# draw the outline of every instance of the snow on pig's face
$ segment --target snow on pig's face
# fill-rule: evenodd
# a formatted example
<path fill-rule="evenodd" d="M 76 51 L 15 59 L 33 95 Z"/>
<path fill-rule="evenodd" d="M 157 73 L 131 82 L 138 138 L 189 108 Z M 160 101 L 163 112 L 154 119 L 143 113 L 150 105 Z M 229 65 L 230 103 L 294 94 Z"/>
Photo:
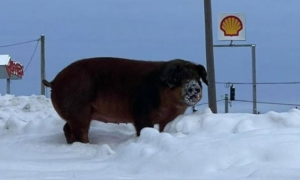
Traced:
<path fill-rule="evenodd" d="M 182 96 L 185 104 L 189 106 L 193 106 L 195 105 L 201 100 L 202 96 L 202 91 L 201 82 L 200 84 L 195 80 L 188 80 L 185 84 L 182 89 Z"/>

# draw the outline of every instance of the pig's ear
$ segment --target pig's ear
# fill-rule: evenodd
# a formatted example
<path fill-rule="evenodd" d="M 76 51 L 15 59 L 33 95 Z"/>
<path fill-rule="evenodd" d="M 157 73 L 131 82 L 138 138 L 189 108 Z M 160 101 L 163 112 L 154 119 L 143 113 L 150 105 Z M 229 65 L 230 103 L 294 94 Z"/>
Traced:
<path fill-rule="evenodd" d="M 204 66 L 200 65 L 197 65 L 197 70 L 200 77 L 204 83 L 208 86 L 209 84 L 208 83 L 207 72 Z"/>

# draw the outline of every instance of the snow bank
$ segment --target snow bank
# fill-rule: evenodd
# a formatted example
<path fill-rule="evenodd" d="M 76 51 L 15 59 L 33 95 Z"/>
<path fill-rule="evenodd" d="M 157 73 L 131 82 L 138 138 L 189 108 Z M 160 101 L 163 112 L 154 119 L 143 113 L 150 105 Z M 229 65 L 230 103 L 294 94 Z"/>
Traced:
<path fill-rule="evenodd" d="M 300 144 L 300 111 L 295 109 L 282 113 L 273 112 L 257 115 L 240 113 L 224 114 L 213 114 L 209 109 L 191 114 L 180 115 L 173 121 L 167 125 L 163 133 L 159 133 L 157 129 L 149 128 L 143 129 L 139 138 L 135 136 L 134 127 L 130 124 L 107 124 L 96 121 L 92 123 L 90 131 L 91 144 L 75 143 L 71 145 L 67 145 L 62 130 L 64 123 L 54 110 L 49 99 L 42 96 L 18 96 L 6 95 L 0 97 L 0 179 L 28 179 L 32 180 L 39 179 L 300 179 L 300 158 L 299 154 Z"/>

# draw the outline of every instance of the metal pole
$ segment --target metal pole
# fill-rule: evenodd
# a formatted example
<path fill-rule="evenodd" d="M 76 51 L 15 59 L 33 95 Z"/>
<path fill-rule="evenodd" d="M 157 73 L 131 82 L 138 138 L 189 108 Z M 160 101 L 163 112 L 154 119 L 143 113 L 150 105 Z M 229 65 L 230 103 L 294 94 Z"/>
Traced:
<path fill-rule="evenodd" d="M 257 114 L 258 113 L 257 106 L 257 98 L 256 81 L 256 45 L 254 44 L 231 44 L 229 45 L 212 45 L 215 47 L 251 47 L 252 51 L 252 75 L 253 91 L 253 114 Z"/>
<path fill-rule="evenodd" d="M 206 56 L 207 68 L 208 84 L 209 82 L 208 91 L 208 96 L 209 106 L 211 110 L 213 113 L 217 113 L 216 96 L 215 79 L 214 60 L 213 41 L 212 22 L 211 2 L 211 0 L 204 0 L 205 21 L 205 27 L 206 47 Z"/>
<path fill-rule="evenodd" d="M 45 36 L 43 35 L 41 35 L 41 40 L 40 38 L 41 42 L 41 83 L 40 81 L 41 85 L 41 95 L 45 95 L 45 87 L 42 82 L 43 79 L 45 79 Z"/>
<path fill-rule="evenodd" d="M 10 94 L 10 79 L 7 79 L 7 94 Z"/>
<path fill-rule="evenodd" d="M 228 94 L 225 94 L 225 113 L 228 113 L 229 111 L 228 103 L 229 104 L 228 98 Z"/>
<path fill-rule="evenodd" d="M 253 114 L 257 114 L 257 98 L 256 83 L 256 45 L 252 45 L 252 73 L 253 89 Z"/>

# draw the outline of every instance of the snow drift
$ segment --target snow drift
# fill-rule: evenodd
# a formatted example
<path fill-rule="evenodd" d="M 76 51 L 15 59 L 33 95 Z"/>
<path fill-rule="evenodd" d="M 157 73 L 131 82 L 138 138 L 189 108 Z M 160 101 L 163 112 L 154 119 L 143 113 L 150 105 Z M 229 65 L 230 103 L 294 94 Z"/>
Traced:
<path fill-rule="evenodd" d="M 257 115 L 240 113 L 224 114 L 213 114 L 209 109 L 191 114 L 180 115 L 173 121 L 166 126 L 164 133 L 159 133 L 157 129 L 149 128 L 143 129 L 140 137 L 136 137 L 134 127 L 130 124 L 111 124 L 94 121 L 91 126 L 90 135 L 91 144 L 75 143 L 71 145 L 67 144 L 62 130 L 64 123 L 54 110 L 50 100 L 43 96 L 21 96 L 5 95 L 0 97 L 0 179 L 20 179 L 24 180 L 51 179 L 223 179 L 300 179 L 300 158 L 299 154 L 300 146 L 300 111 L 296 109 L 281 113 L 273 112 Z"/>

